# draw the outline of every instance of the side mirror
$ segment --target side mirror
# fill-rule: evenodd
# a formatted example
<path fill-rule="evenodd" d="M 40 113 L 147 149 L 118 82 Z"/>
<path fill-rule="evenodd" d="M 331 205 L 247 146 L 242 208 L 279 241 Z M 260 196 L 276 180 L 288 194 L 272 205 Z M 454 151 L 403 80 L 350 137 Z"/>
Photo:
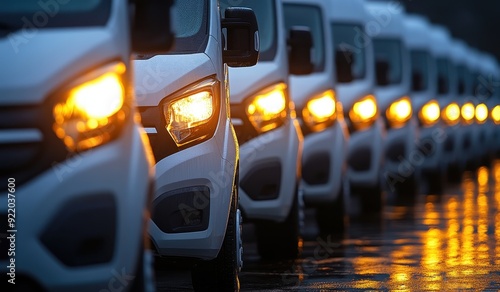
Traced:
<path fill-rule="evenodd" d="M 295 26 L 290 29 L 288 42 L 289 46 L 289 73 L 295 75 L 305 75 L 309 74 L 313 72 L 314 66 L 311 61 L 311 49 L 313 45 L 312 35 L 308 27 L 301 27 Z"/>
<path fill-rule="evenodd" d="M 447 94 L 448 92 L 448 86 L 446 78 L 442 77 L 444 76 L 439 76 L 438 79 L 438 93 L 441 94 Z"/>
<path fill-rule="evenodd" d="M 225 17 L 222 21 L 222 28 L 226 28 L 226 45 L 223 54 L 223 61 L 232 67 L 243 67 L 252 66 L 256 64 L 258 60 L 260 48 L 258 28 L 257 20 L 255 14 L 252 9 L 240 7 L 230 7 L 225 10 Z"/>
<path fill-rule="evenodd" d="M 352 68 L 352 64 L 354 61 L 354 55 L 352 51 L 347 49 L 337 49 L 335 53 L 335 62 L 337 77 L 337 81 L 341 83 L 351 83 L 354 79 Z"/>
<path fill-rule="evenodd" d="M 412 71 L 412 91 L 417 92 L 422 91 L 424 88 L 424 82 L 422 73 L 418 71 L 414 71 L 413 73 Z"/>
<path fill-rule="evenodd" d="M 385 86 L 389 85 L 390 82 L 389 75 L 390 66 L 387 60 L 383 60 L 379 59 L 380 60 L 376 60 L 375 64 L 376 72 L 377 85 L 381 86 Z"/>
<path fill-rule="evenodd" d="M 132 49 L 134 53 L 143 54 L 154 54 L 167 52 L 173 44 L 174 36 L 171 30 L 170 19 L 170 11 L 172 4 L 172 0 L 132 0 L 132 18 L 131 31 Z"/>

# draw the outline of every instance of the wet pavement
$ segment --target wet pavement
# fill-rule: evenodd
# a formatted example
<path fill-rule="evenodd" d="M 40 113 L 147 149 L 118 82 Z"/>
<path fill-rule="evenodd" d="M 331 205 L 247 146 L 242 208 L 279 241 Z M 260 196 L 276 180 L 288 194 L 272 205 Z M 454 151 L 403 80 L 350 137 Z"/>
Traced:
<path fill-rule="evenodd" d="M 403 206 L 387 205 L 382 214 L 369 217 L 352 219 L 347 232 L 340 236 L 317 237 L 310 210 L 307 215 L 302 254 L 299 260 L 289 262 L 265 261 L 260 259 L 251 238 L 251 226 L 246 224 L 245 262 L 240 278 L 242 291 L 281 291 L 285 290 L 310 291 L 500 291 L 500 163 L 498 162 L 490 169 L 484 167 L 473 173 L 466 173 L 461 183 L 447 187 L 444 195 L 419 195 L 414 204 Z M 171 271 L 157 271 L 158 291 L 191 290 L 189 272 Z"/>

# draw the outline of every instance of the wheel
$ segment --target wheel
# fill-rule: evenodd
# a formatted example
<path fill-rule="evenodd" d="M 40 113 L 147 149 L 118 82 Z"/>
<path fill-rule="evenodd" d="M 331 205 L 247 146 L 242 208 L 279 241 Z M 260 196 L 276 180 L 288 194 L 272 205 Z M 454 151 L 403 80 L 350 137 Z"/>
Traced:
<path fill-rule="evenodd" d="M 242 266 L 242 251 L 241 228 L 241 213 L 238 207 L 238 184 L 233 185 L 233 194 L 226 232 L 223 243 L 218 255 L 215 259 L 208 261 L 201 261 L 194 266 L 191 273 L 193 287 L 195 291 L 237 291 L 240 287 L 238 276 Z M 238 176 L 236 176 L 235 183 L 238 182 Z"/>
<path fill-rule="evenodd" d="M 370 188 L 352 187 L 352 191 L 354 195 L 359 197 L 360 201 L 361 208 L 362 214 L 367 214 L 380 213 L 383 208 L 383 193 L 382 188 L 380 182 L 374 187 Z"/>
<path fill-rule="evenodd" d="M 439 195 L 444 193 L 444 191 L 446 184 L 446 175 L 442 174 L 440 171 L 435 171 L 426 174 L 425 178 L 427 182 L 428 187 L 427 194 L 435 194 Z"/>
<path fill-rule="evenodd" d="M 297 258 L 299 254 L 300 228 L 301 209 L 297 190 L 292 207 L 290 210 L 289 214 L 284 222 L 276 222 L 268 220 L 259 220 L 255 221 L 255 226 L 256 240 L 258 252 L 263 259 L 293 259 Z"/>
<path fill-rule="evenodd" d="M 416 199 L 418 192 L 418 187 L 415 175 L 411 175 L 413 176 L 407 178 L 403 181 L 399 183 L 394 186 L 394 201 L 395 205 L 410 205 L 414 203 Z"/>
<path fill-rule="evenodd" d="M 318 226 L 320 235 L 341 234 L 345 232 L 347 228 L 348 222 L 348 198 L 349 194 L 347 190 L 348 183 L 342 185 L 339 191 L 339 195 L 335 201 L 330 203 L 322 203 L 320 206 L 316 207 L 316 222 Z"/>
<path fill-rule="evenodd" d="M 138 261 L 135 275 L 132 286 L 130 291 L 147 292 L 152 292 L 156 290 L 154 285 L 153 258 L 152 252 L 148 249 L 144 249 L 141 253 Z"/>

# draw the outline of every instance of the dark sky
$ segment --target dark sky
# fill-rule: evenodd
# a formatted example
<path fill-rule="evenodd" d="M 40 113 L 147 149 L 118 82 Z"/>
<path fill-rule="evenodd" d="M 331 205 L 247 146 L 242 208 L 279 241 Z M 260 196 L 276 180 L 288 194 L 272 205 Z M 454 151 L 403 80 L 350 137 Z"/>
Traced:
<path fill-rule="evenodd" d="M 442 24 L 449 28 L 454 37 L 462 39 L 471 46 L 491 53 L 497 57 L 500 61 L 500 0 L 401 0 L 409 13 L 417 13 L 425 15 L 434 23 Z"/>

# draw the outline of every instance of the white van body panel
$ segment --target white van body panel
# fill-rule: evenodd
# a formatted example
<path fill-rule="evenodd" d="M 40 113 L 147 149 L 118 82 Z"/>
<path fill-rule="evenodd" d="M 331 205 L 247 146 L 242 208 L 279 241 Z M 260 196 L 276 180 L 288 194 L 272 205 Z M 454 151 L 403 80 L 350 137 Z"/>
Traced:
<path fill-rule="evenodd" d="M 119 137 L 103 145 L 78 153 L 72 153 L 63 161 L 53 163 L 51 167 L 23 183 L 16 184 L 16 238 L 16 274 L 28 277 L 48 291 L 97 291 L 108 288 L 113 271 L 127 271 L 127 275 L 134 273 L 143 250 L 144 215 L 150 203 L 149 188 L 154 176 L 150 158 L 150 148 L 140 125 L 134 120 L 135 110 L 131 110 Z M 123 1 L 112 1 L 109 18 L 105 26 L 87 27 L 41 28 L 33 32 L 27 43 L 22 43 L 16 47 L 11 45 L 10 39 L 26 38 L 25 30 L 21 29 L 0 40 L 2 70 L 0 70 L 0 107 L 34 107 L 42 117 L 41 123 L 51 123 L 53 116 L 44 116 L 43 106 L 50 105 L 51 101 L 60 90 L 68 90 L 72 82 L 87 73 L 116 61 L 124 63 L 127 69 L 126 78 L 132 80 L 132 71 L 129 66 L 130 51 L 128 2 Z M 111 197 L 116 211 L 116 226 L 106 232 L 115 233 L 112 259 L 97 265 L 79 265 L 70 267 L 62 263 L 41 240 L 41 236 L 51 227 L 55 227 L 54 220 L 62 224 L 68 223 L 58 216 L 68 211 L 81 211 L 82 205 L 74 202 L 89 201 L 93 202 L 83 207 L 99 206 L 100 201 L 94 199 L 96 195 L 105 193 Z M 0 141 L 16 142 L 22 135 L 15 135 L 26 130 L 39 132 L 31 137 L 42 144 L 54 134 L 33 129 L 0 130 Z M 0 194 L 0 214 L 7 214 L 7 193 L 3 190 Z M 0 271 L 7 273 L 8 260 L 0 260 Z M 73 232 L 60 233 L 62 243 L 73 236 Z M 88 223 L 89 217 L 78 218 Z M 72 229 L 76 234 L 80 230 Z"/>
<path fill-rule="evenodd" d="M 140 90 L 138 100 L 139 108 L 159 108 L 162 115 L 162 103 L 178 92 L 209 78 L 217 81 L 219 85 L 218 108 L 218 118 L 213 136 L 200 143 L 196 142 L 190 145 L 172 152 L 155 163 L 156 173 L 153 207 L 158 206 L 162 201 L 171 200 L 175 192 L 181 190 L 192 190 L 202 187 L 209 188 L 209 201 L 200 199 L 199 203 L 193 203 L 209 209 L 209 219 L 206 229 L 193 231 L 169 232 L 162 230 L 154 220 L 150 221 L 149 233 L 157 252 L 162 256 L 175 256 L 207 260 L 214 259 L 218 254 L 223 242 L 228 220 L 239 155 L 238 146 L 229 115 L 228 101 L 229 97 L 227 68 L 222 59 L 222 35 L 220 15 L 217 1 L 213 0 L 209 2 L 209 32 L 207 44 L 203 52 L 186 54 L 172 53 L 165 55 L 158 55 L 148 59 L 135 61 L 136 87 Z M 144 124 L 151 138 L 166 129 L 165 128 Z M 179 205 L 179 212 L 189 212 L 193 207 Z M 160 144 L 155 146 L 161 148 Z"/>
<path fill-rule="evenodd" d="M 350 133 L 350 137 L 347 151 L 348 167 L 347 176 L 348 180 L 352 186 L 367 188 L 371 188 L 380 186 L 382 178 L 382 173 L 381 169 L 384 163 L 383 152 L 383 143 L 386 133 L 384 123 L 380 116 L 377 120 L 370 128 Z M 366 69 L 364 78 L 355 80 L 349 83 L 340 83 L 336 84 L 336 95 L 343 105 L 344 113 L 348 113 L 355 102 L 367 95 L 374 94 L 375 84 L 374 59 L 373 46 L 371 39 L 365 32 L 361 31 L 356 35 L 355 41 L 359 41 L 359 46 L 365 48 L 365 53 Z M 368 22 L 369 16 L 365 8 L 365 2 L 361 0 L 334 0 L 330 1 L 325 1 L 327 17 L 330 24 L 337 23 L 358 24 L 364 29 Z M 359 155 L 360 152 L 365 153 L 369 153 L 369 161 L 362 162 L 368 166 L 362 170 L 355 170 L 349 162 L 349 158 L 353 158 Z"/>
<path fill-rule="evenodd" d="M 340 196 L 344 195 L 342 185 L 345 179 L 346 161 L 349 134 L 343 117 L 338 116 L 334 124 L 328 128 L 322 131 L 307 134 L 304 138 L 304 147 L 302 157 L 302 170 L 312 172 L 316 170 L 309 165 L 313 165 L 320 155 L 329 162 L 328 177 L 325 183 L 320 184 L 307 182 L 302 174 L 301 186 L 306 203 L 334 202 Z M 322 71 L 316 71 L 310 74 L 301 76 L 290 75 L 290 92 L 291 98 L 294 102 L 297 110 L 299 114 L 311 98 L 328 90 L 335 90 L 335 82 L 336 78 L 334 70 L 333 50 L 331 50 L 332 38 L 331 27 L 328 19 L 326 15 L 327 4 L 321 0 L 285 0 L 285 5 L 290 4 L 313 5 L 321 9 L 323 16 L 324 60 L 325 65 Z M 307 127 L 302 119 L 298 118 L 302 127 Z M 342 110 L 339 106 L 336 110 Z"/>
<path fill-rule="evenodd" d="M 430 149 L 425 151 L 425 157 L 417 168 L 420 172 L 432 172 L 437 171 L 442 172 L 443 164 L 441 159 L 444 151 L 444 145 L 443 136 L 445 135 L 443 122 L 439 122 L 431 127 L 421 125 L 419 130 L 420 134 L 419 142 L 419 146 L 423 146 L 427 145 Z M 404 35 L 407 46 L 410 51 L 420 51 L 429 53 L 432 57 L 431 39 L 429 34 L 430 26 L 426 18 L 415 15 L 406 15 L 403 20 L 403 24 L 405 31 Z M 426 90 L 416 92 L 414 91 L 411 92 L 411 98 L 414 115 L 417 115 L 425 104 L 437 97 L 436 66 L 433 58 L 429 64 L 429 73 Z"/>

